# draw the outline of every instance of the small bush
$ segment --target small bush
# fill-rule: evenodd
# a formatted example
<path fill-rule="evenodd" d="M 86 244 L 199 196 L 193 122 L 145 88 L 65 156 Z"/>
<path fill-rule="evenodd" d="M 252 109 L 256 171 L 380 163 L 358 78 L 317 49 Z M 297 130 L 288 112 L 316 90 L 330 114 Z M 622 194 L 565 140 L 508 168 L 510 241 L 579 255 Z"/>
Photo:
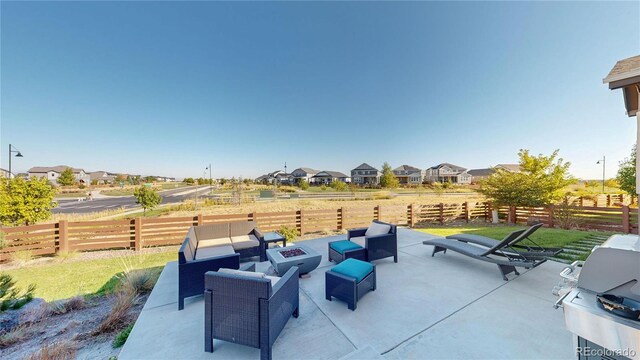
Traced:
<path fill-rule="evenodd" d="M 288 227 L 286 226 L 281 226 L 279 233 L 285 238 L 288 243 L 291 242 L 295 241 L 298 235 L 298 233 L 297 229 Z"/>
<path fill-rule="evenodd" d="M 0 274 L 0 312 L 10 309 L 18 309 L 22 307 L 33 299 L 33 294 L 35 290 L 35 285 L 31 284 L 24 293 L 20 294 L 20 289 L 15 286 L 15 282 L 11 276 L 7 274 Z"/>
<path fill-rule="evenodd" d="M 130 324 L 117 334 L 112 343 L 112 347 L 114 348 L 118 348 L 124 345 L 130 333 L 133 328 L 134 324 Z"/>
<path fill-rule="evenodd" d="M 7 245 L 7 243 L 4 232 L 0 231 L 0 249 L 4 249 Z"/>
<path fill-rule="evenodd" d="M 67 312 L 84 308 L 86 304 L 85 298 L 81 296 L 77 296 L 67 300 L 63 300 L 55 301 L 48 304 L 51 310 L 52 314 L 59 315 L 67 313 Z"/>
<path fill-rule="evenodd" d="M 74 359 L 76 351 L 76 347 L 75 343 L 68 341 L 61 341 L 50 344 L 46 342 L 39 351 L 33 354 L 26 358 L 28 360 L 59 360 Z"/>
<path fill-rule="evenodd" d="M 127 322 L 129 310 L 138 302 L 139 296 L 130 289 L 122 288 L 113 295 L 114 301 L 112 308 L 109 314 L 105 317 L 92 334 L 97 335 L 104 333 L 108 333 L 118 329 L 125 323 Z"/>
<path fill-rule="evenodd" d="M 334 190 L 339 191 L 347 191 L 348 189 L 348 185 L 342 181 L 336 180 L 331 183 L 331 186 Z"/>
<path fill-rule="evenodd" d="M 12 262 L 20 266 L 21 266 L 27 263 L 32 260 L 34 256 L 32 252 L 28 250 L 19 250 L 21 251 L 16 251 L 11 254 L 11 258 Z"/>
<path fill-rule="evenodd" d="M 304 179 L 302 179 L 299 184 L 300 189 L 303 190 L 308 190 L 309 186 L 310 186 L 308 182 Z"/>
<path fill-rule="evenodd" d="M 326 191 L 328 189 L 326 185 L 325 186 L 324 184 L 320 186 L 320 190 L 322 191 Z"/>
<path fill-rule="evenodd" d="M 29 337 L 31 333 L 31 326 L 28 324 L 21 324 L 6 332 L 0 332 L 0 349 L 5 348 L 22 341 Z"/>
<path fill-rule="evenodd" d="M 145 269 L 141 269 L 137 270 L 129 270 L 125 272 L 121 283 L 123 288 L 136 294 L 141 294 L 145 293 L 150 292 L 153 288 L 157 279 L 157 274 L 151 270 Z"/>

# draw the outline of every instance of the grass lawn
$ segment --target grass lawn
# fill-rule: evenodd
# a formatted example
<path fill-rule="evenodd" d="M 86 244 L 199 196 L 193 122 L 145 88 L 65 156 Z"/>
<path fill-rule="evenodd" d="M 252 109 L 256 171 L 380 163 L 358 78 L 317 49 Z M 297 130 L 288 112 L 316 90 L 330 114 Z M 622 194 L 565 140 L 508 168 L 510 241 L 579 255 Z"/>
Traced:
<path fill-rule="evenodd" d="M 131 188 L 127 189 L 121 189 L 103 190 L 102 189 L 100 193 L 103 195 L 110 196 L 126 196 L 133 195 L 135 189 Z"/>
<path fill-rule="evenodd" d="M 516 230 L 526 228 L 523 226 L 511 226 L 507 225 L 491 226 L 480 225 L 468 225 L 452 227 L 448 226 L 434 226 L 417 230 L 425 232 L 433 235 L 446 236 L 461 233 L 475 234 L 485 236 L 499 240 L 503 239 L 509 233 Z M 547 247 L 563 247 L 571 243 L 576 242 L 588 236 L 591 232 L 587 231 L 541 228 L 529 237 L 538 244 Z M 600 232 L 596 233 L 601 234 L 609 235 L 612 233 Z M 521 244 L 525 245 L 530 241 L 524 240 Z"/>
<path fill-rule="evenodd" d="M 39 265 L 32 265 L 6 271 L 15 280 L 18 287 L 24 290 L 31 284 L 36 284 L 35 296 L 43 298 L 48 301 L 64 299 L 78 295 L 98 295 L 108 292 L 116 285 L 117 276 L 127 269 L 134 269 L 151 268 L 159 274 L 167 262 L 177 260 L 177 251 L 124 256 L 103 259 L 81 260 L 70 260 Z"/>

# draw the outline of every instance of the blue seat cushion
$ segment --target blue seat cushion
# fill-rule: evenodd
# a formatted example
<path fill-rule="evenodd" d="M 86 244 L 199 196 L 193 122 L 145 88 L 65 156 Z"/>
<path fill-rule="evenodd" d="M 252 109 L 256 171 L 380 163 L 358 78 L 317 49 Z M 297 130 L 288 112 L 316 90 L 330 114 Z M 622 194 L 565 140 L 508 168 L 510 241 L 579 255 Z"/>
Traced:
<path fill-rule="evenodd" d="M 337 252 L 343 255 L 345 251 L 363 248 L 359 245 L 351 241 L 347 240 L 344 240 L 340 241 L 331 242 L 330 247 Z"/>
<path fill-rule="evenodd" d="M 331 271 L 353 278 L 355 278 L 357 282 L 361 282 L 364 278 L 372 272 L 374 267 L 371 263 L 352 258 L 349 258 L 332 268 Z"/>

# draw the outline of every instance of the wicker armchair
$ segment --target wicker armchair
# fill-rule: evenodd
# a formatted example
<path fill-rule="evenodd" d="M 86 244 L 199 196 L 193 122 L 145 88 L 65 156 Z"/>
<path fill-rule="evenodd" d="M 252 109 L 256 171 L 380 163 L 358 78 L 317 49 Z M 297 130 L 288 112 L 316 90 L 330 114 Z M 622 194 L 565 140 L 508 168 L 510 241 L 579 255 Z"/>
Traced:
<path fill-rule="evenodd" d="M 270 360 L 272 356 L 272 346 L 280 333 L 292 315 L 297 318 L 299 313 L 299 270 L 295 266 L 290 269 L 272 286 L 271 280 L 264 278 L 255 278 L 233 274 L 217 272 L 207 272 L 205 276 L 205 351 L 213 353 L 213 338 L 253 347 L 260 349 L 261 360 Z M 255 271 L 255 265 L 251 265 L 248 270 Z"/>
<path fill-rule="evenodd" d="M 368 262 L 393 256 L 394 262 L 398 263 L 397 240 L 397 226 L 393 224 L 385 223 L 374 219 L 373 223 L 384 225 L 389 227 L 388 233 L 380 235 L 366 236 L 368 228 L 361 228 L 348 230 L 348 240 L 355 242 L 366 248 L 367 258 Z"/>

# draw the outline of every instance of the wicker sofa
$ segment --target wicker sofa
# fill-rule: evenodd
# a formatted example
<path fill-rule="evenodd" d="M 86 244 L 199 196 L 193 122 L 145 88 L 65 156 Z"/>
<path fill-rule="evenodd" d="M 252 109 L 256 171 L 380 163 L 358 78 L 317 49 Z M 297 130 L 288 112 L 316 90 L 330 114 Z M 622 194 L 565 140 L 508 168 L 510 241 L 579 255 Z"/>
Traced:
<path fill-rule="evenodd" d="M 376 260 L 393 256 L 394 262 L 398 263 L 397 240 L 397 227 L 396 225 L 374 220 L 368 228 L 361 228 L 348 230 L 348 240 L 356 243 L 366 249 L 366 260 L 370 262 Z"/>
<path fill-rule="evenodd" d="M 218 339 L 260 349 L 261 360 L 272 360 L 272 346 L 292 315 L 297 318 L 299 313 L 299 272 L 297 267 L 292 267 L 280 278 L 267 276 L 255 272 L 255 263 L 243 265 L 243 270 L 249 270 L 249 274 L 222 269 L 218 272 L 207 272 L 205 276 L 205 352 L 214 352 L 213 340 Z"/>
<path fill-rule="evenodd" d="M 241 221 L 243 222 L 220 223 L 196 226 L 190 228 L 184 241 L 179 250 L 178 259 L 178 307 L 181 311 L 184 307 L 184 299 L 196 295 L 202 295 L 204 290 L 204 274 L 208 271 L 216 271 L 221 268 L 239 269 L 240 259 L 255 256 L 264 257 L 264 238 L 253 221 Z"/>

